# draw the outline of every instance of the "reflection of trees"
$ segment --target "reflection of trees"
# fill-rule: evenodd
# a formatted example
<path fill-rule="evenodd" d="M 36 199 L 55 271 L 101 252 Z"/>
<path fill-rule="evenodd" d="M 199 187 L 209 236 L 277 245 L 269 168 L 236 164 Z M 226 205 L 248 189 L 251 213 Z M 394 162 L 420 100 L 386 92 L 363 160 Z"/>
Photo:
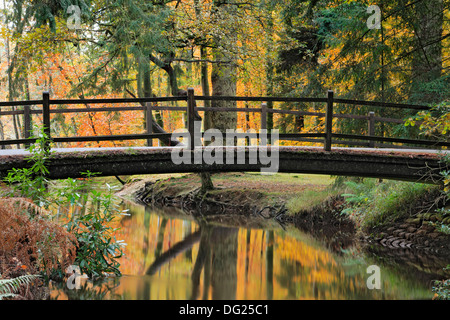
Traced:
<path fill-rule="evenodd" d="M 287 291 L 287 299 L 294 299 L 298 298 L 297 296 L 298 282 L 294 280 L 296 276 L 302 279 L 303 271 L 304 271 L 299 262 L 284 260 L 280 264 L 283 271 L 277 276 L 277 280 L 281 287 L 285 288 Z"/>
<path fill-rule="evenodd" d="M 181 253 L 192 248 L 192 246 L 200 240 L 201 233 L 202 232 L 198 231 L 194 233 L 187 236 L 183 241 L 179 242 L 172 247 L 168 250 L 160 255 L 154 255 L 157 257 L 150 267 L 147 269 L 146 274 L 151 275 L 155 274 L 161 267 L 177 256 Z"/>
<path fill-rule="evenodd" d="M 142 247 L 144 259 L 143 258 L 144 263 L 143 267 L 145 268 L 145 262 L 147 261 L 146 257 L 148 252 L 149 234 L 150 230 L 150 220 L 151 214 L 146 209 L 144 212 L 144 227 L 145 233 L 144 231 L 143 247 Z M 142 296 L 144 300 L 148 300 L 150 299 L 150 295 L 151 289 L 150 281 L 144 281 L 143 285 Z M 138 293 L 139 295 L 139 290 Z"/>
<path fill-rule="evenodd" d="M 202 299 L 207 299 L 210 286 L 212 289 L 212 299 L 219 300 L 236 298 L 237 284 L 238 229 L 232 228 L 203 225 L 201 227 L 201 237 L 199 249 L 192 276 L 193 287 L 192 292 L 192 299 L 197 299 L 199 292 L 201 271 L 204 270 L 203 295 Z"/>
<path fill-rule="evenodd" d="M 156 253 L 156 259 L 146 271 L 146 275 L 153 275 L 163 266 L 180 254 L 189 250 L 197 243 L 200 242 L 198 252 L 192 274 L 192 299 L 197 299 L 199 295 L 200 289 L 201 276 L 202 272 L 204 277 L 203 286 L 203 299 L 208 299 L 209 288 L 212 288 L 212 298 L 216 300 L 229 299 L 236 299 L 237 283 L 238 237 L 238 229 L 234 228 L 221 227 L 202 224 L 199 230 L 187 236 L 168 250 L 160 254 Z"/>
<path fill-rule="evenodd" d="M 267 288 L 267 299 L 272 301 L 273 297 L 273 264 L 274 252 L 273 254 L 274 246 L 274 231 L 269 231 L 267 235 L 267 240 L 268 244 L 267 245 L 266 262 L 267 268 L 266 274 Z"/>
<path fill-rule="evenodd" d="M 49 300 L 58 300 L 63 292 L 67 297 L 68 300 L 103 300 L 107 299 L 114 300 L 120 300 L 124 298 L 123 295 L 116 294 L 114 293 L 115 289 L 119 287 L 120 282 L 120 278 L 100 278 L 94 281 L 86 281 L 82 282 L 79 289 L 68 289 L 66 282 L 51 282 L 54 289 L 58 290 L 58 294 L 54 297 L 50 297 Z"/>
<path fill-rule="evenodd" d="M 238 229 L 234 229 L 221 227 L 216 227 L 213 231 L 210 243 L 212 252 L 211 259 L 211 277 L 212 299 L 216 300 L 227 299 L 236 299 L 237 279 L 237 259 L 238 237 Z"/>
<path fill-rule="evenodd" d="M 200 229 L 202 230 L 200 243 L 196 261 L 194 267 L 192 274 L 192 281 L 193 285 L 192 294 L 192 299 L 196 299 L 199 293 L 200 278 L 203 269 L 205 270 L 204 275 L 204 287 L 209 289 L 210 281 L 211 257 L 211 249 L 210 244 L 211 232 L 212 228 L 205 228 L 205 227 Z M 207 300 L 207 294 L 208 290 L 204 290 L 203 298 Z"/>
<path fill-rule="evenodd" d="M 319 247 L 312 246 L 296 240 L 292 238 L 287 237 L 285 238 L 277 238 L 277 255 L 280 259 L 280 269 L 276 277 L 278 284 L 287 290 L 287 299 L 296 299 L 300 298 L 313 299 L 323 298 L 329 293 L 336 297 L 349 297 L 348 291 L 351 286 L 345 277 L 343 271 L 335 261 L 332 255 Z"/>
<path fill-rule="evenodd" d="M 155 252 L 155 257 L 159 257 L 161 254 L 162 249 L 164 241 L 165 228 L 167 224 L 168 220 L 166 217 L 163 217 L 161 223 L 159 227 L 158 233 L 157 244 Z"/>

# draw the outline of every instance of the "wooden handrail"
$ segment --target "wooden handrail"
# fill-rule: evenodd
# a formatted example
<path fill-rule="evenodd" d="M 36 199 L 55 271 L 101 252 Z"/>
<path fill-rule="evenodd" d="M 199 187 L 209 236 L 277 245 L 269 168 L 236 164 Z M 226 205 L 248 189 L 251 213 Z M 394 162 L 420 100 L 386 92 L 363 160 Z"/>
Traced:
<path fill-rule="evenodd" d="M 315 133 L 280 134 L 280 140 L 285 140 L 319 142 L 321 138 L 326 151 L 330 151 L 333 144 L 342 144 L 344 143 L 373 147 L 377 146 L 376 142 L 411 144 L 439 147 L 450 147 L 450 143 L 427 140 L 380 137 L 375 136 L 375 122 L 387 122 L 401 124 L 405 120 L 376 116 L 373 111 L 366 115 L 333 113 L 335 104 L 347 104 L 388 108 L 394 108 L 420 110 L 431 110 L 427 106 L 344 99 L 335 98 L 333 91 L 329 91 L 326 98 L 272 97 L 213 96 L 196 96 L 193 89 L 189 87 L 187 96 L 167 97 L 95 99 L 50 99 L 49 93 L 44 92 L 41 100 L 0 102 L 0 107 L 17 106 L 24 106 L 23 110 L 7 111 L 0 110 L 0 116 L 15 115 L 23 115 L 24 139 L 5 140 L 0 141 L 0 145 L 29 144 L 36 140 L 30 138 L 32 115 L 42 114 L 43 123 L 46 134 L 56 142 L 110 141 L 115 140 L 130 140 L 147 139 L 150 146 L 151 140 L 170 136 L 170 133 L 153 134 L 151 126 L 147 125 L 145 134 L 137 134 L 102 136 L 86 137 L 51 137 L 50 114 L 111 112 L 136 111 L 146 111 L 147 118 L 151 120 L 151 110 L 163 110 L 183 112 L 187 112 L 187 125 L 189 134 L 193 137 L 194 130 L 195 114 L 199 112 L 236 112 L 261 113 L 261 129 L 267 129 L 267 114 L 287 114 L 299 116 L 308 116 L 325 118 L 325 132 Z M 333 118 L 363 120 L 368 122 L 368 136 L 339 134 L 333 132 Z M 267 108 L 267 102 L 314 103 L 326 103 L 326 112 L 316 112 Z M 214 101 L 212 100 L 231 101 L 261 102 L 261 108 L 228 108 L 196 107 L 196 101 Z M 128 106 L 108 107 L 52 109 L 51 105 L 105 104 L 123 104 L 126 103 L 138 103 L 142 106 Z M 182 101 L 186 102 L 187 106 L 157 106 L 155 102 L 175 102 Z M 31 109 L 31 106 L 38 106 L 42 105 L 42 109 Z M 349 139 L 353 141 L 345 140 L 341 139 Z"/>

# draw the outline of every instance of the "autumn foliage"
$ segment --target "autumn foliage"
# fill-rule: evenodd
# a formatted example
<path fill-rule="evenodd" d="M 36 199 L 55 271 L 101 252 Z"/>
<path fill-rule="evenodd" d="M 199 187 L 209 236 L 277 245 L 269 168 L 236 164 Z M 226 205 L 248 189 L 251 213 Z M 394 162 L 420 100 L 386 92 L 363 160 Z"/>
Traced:
<path fill-rule="evenodd" d="M 31 273 L 37 273 L 44 270 L 48 275 L 53 270 L 60 268 L 64 269 L 74 262 L 77 242 L 76 238 L 62 227 L 47 218 L 47 212 L 26 199 L 18 198 L 2 198 L 0 201 L 0 272 L 3 277 L 13 276 L 14 277 L 19 269 L 26 270 Z"/>

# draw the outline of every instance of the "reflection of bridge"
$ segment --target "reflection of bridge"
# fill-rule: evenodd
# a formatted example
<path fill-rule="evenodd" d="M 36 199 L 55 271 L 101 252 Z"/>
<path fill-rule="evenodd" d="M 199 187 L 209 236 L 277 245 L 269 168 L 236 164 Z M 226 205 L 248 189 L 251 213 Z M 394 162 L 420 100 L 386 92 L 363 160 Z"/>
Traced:
<path fill-rule="evenodd" d="M 283 140 L 323 143 L 324 147 L 279 147 L 279 172 L 326 174 L 370 177 L 416 181 L 433 182 L 441 179 L 439 174 L 445 167 L 439 160 L 439 151 L 420 149 L 425 147 L 433 149 L 450 147 L 449 142 L 393 137 L 375 136 L 375 122 L 403 124 L 401 119 L 377 117 L 373 111 L 358 115 L 335 112 L 335 106 L 361 106 L 365 108 L 389 108 L 423 110 L 429 110 L 426 106 L 409 105 L 338 99 L 335 99 L 331 90 L 326 98 L 227 97 L 209 97 L 195 96 L 193 90 L 189 88 L 187 95 L 178 97 L 128 99 L 103 99 L 51 100 L 48 93 L 44 93 L 42 100 L 10 102 L 0 102 L 0 116 L 22 117 L 23 135 L 14 139 L 0 141 L 0 146 L 13 145 L 26 145 L 36 140 L 30 138 L 31 123 L 41 121 L 47 134 L 58 147 L 75 142 L 89 142 L 139 140 L 146 140 L 150 147 L 153 139 L 159 139 L 167 146 L 179 146 L 179 141 L 174 140 L 171 134 L 164 131 L 153 119 L 152 110 L 168 110 L 176 112 L 187 112 L 187 135 L 193 139 L 195 135 L 195 121 L 199 119 L 199 112 L 239 112 L 260 114 L 260 129 L 267 129 L 268 114 L 292 115 L 303 119 L 308 116 L 324 119 L 324 131 L 317 133 L 281 133 L 278 139 Z M 252 163 L 249 158 L 254 147 L 246 148 L 244 164 L 233 163 L 215 164 L 174 164 L 171 158 L 172 147 L 160 148 L 147 147 L 145 148 L 91 148 L 69 149 L 57 148 L 53 158 L 49 163 L 50 178 L 79 177 L 82 171 L 100 172 L 105 176 L 157 173 L 194 172 L 208 171 L 213 172 L 258 171 L 267 166 L 259 161 Z M 51 116 L 75 113 L 86 113 L 91 116 L 98 112 L 123 112 L 141 110 L 146 116 L 146 133 L 119 135 L 79 137 L 55 137 L 51 126 L 56 120 Z M 0 150 L 0 172 L 3 176 L 8 169 L 29 166 L 25 158 L 26 152 L 18 149 Z M 333 127 L 337 119 L 342 120 L 367 121 L 368 125 L 364 135 L 334 133 Z M 261 108 L 231 108 L 197 107 L 196 101 L 211 101 L 218 100 L 253 102 L 262 102 Z M 315 112 L 269 108 L 267 103 L 282 102 L 298 109 L 298 105 L 310 103 L 327 105 L 322 112 Z M 108 104 L 137 104 L 141 106 L 111 107 L 92 108 L 92 104 Z M 175 102 L 187 106 L 157 106 L 162 102 Z M 236 148 L 227 148 L 230 159 L 237 158 Z M 355 146 L 360 148 L 332 148 L 332 145 Z M 73 105 L 84 105 L 84 108 L 74 108 Z M 12 107 L 11 111 L 5 111 L 3 107 Z M 195 152 L 199 152 L 204 149 L 198 146 Z M 39 119 L 33 121 L 33 115 Z"/>

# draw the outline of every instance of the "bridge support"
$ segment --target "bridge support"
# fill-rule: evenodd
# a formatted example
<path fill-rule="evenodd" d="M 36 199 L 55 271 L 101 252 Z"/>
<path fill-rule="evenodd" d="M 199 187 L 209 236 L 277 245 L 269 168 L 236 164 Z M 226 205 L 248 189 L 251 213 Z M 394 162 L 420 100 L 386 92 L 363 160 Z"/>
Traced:
<path fill-rule="evenodd" d="M 375 113 L 371 111 L 368 115 L 369 118 L 368 123 L 368 135 L 371 137 L 375 136 Z M 369 140 L 369 146 L 370 148 L 374 148 L 375 146 L 375 141 L 371 140 L 370 142 Z"/>
<path fill-rule="evenodd" d="M 195 150 L 195 139 L 194 141 L 195 135 L 195 93 L 193 88 L 188 88 L 187 109 L 187 124 L 188 130 L 190 137 L 190 150 Z"/>
<path fill-rule="evenodd" d="M 400 180 L 427 183 L 442 184 L 442 178 L 441 172 L 449 170 L 449 166 L 442 162 L 440 156 L 436 153 L 419 152 L 385 151 L 370 152 L 363 149 L 356 150 L 349 148 L 334 148 L 332 152 L 324 152 L 321 147 L 285 147 L 281 146 L 277 148 L 279 153 L 279 162 L 278 172 L 352 176 Z M 174 164 L 172 154 L 178 148 L 144 148 L 109 150 L 98 149 L 92 150 L 78 150 L 74 151 L 61 149 L 61 152 L 56 151 L 48 163 L 49 179 L 64 179 L 68 177 L 76 178 L 83 177 L 82 171 L 101 172 L 100 176 L 122 176 L 142 174 L 150 174 L 199 172 L 261 172 L 263 168 L 267 168 L 268 164 L 257 159 L 253 162 L 255 149 L 248 147 L 243 150 L 243 161 L 240 161 L 239 147 L 224 147 L 223 152 L 226 160 L 230 155 L 234 161 L 221 163 L 215 162 L 210 164 L 204 163 L 199 164 L 189 163 Z M 0 176 L 6 176 L 9 170 L 32 166 L 23 154 L 21 155 L 0 155 Z M 194 151 L 187 150 L 190 159 L 194 159 Z M 196 148 L 196 153 L 205 151 L 207 147 Z"/>
<path fill-rule="evenodd" d="M 333 116 L 334 92 L 332 90 L 328 90 L 327 103 L 326 115 L 325 128 L 325 133 L 324 150 L 327 151 L 331 151 L 332 142 L 332 138 Z"/>
<path fill-rule="evenodd" d="M 50 122 L 50 97 L 49 92 L 43 92 L 43 120 L 44 132 L 49 140 L 51 139 Z M 50 149 L 50 144 L 46 145 L 46 149 Z"/>

